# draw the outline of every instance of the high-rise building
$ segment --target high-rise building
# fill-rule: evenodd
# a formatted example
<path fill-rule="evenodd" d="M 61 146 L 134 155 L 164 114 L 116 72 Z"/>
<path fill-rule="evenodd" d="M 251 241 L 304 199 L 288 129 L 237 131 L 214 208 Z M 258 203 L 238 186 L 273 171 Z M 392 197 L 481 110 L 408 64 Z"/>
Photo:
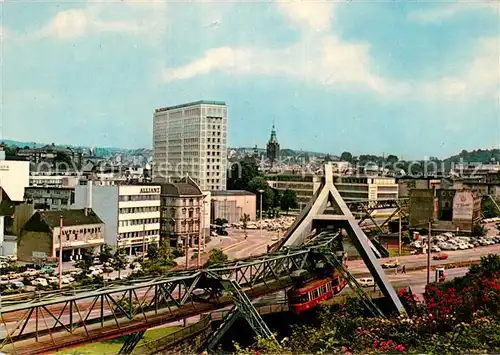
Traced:
<path fill-rule="evenodd" d="M 198 101 L 190 103 L 162 108 L 155 110 L 153 120 L 153 157 L 154 161 L 153 172 L 153 180 L 159 182 L 175 182 L 179 179 L 188 176 L 196 182 L 201 190 L 225 190 L 227 177 L 227 107 L 224 102 L 214 101 Z"/>

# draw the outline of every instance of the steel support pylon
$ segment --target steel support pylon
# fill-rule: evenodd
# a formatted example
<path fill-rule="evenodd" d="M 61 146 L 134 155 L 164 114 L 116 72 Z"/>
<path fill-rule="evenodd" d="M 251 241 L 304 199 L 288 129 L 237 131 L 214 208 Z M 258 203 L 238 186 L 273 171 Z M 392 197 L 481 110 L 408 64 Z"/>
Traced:
<path fill-rule="evenodd" d="M 125 341 L 120 350 L 118 354 L 121 355 L 127 355 L 131 354 L 139 342 L 143 337 L 146 331 L 142 331 L 140 332 L 134 333 L 127 336 Z"/>
<path fill-rule="evenodd" d="M 381 254 L 365 234 L 361 228 L 345 202 L 337 190 L 333 183 L 333 171 L 330 163 L 325 165 L 325 177 L 320 189 L 317 192 L 306 208 L 285 235 L 280 247 L 296 247 L 302 245 L 307 238 L 316 229 L 323 226 L 331 226 L 345 230 L 371 273 L 383 294 L 391 301 L 395 309 L 400 313 L 406 313 L 406 312 L 394 289 L 386 276 L 377 259 Z"/>
<path fill-rule="evenodd" d="M 220 280 L 223 287 L 231 296 L 235 304 L 235 306 L 225 318 L 220 326 L 213 335 L 209 342 L 204 346 L 204 350 L 213 352 L 225 333 L 234 323 L 240 316 L 245 318 L 248 323 L 257 336 L 264 338 L 270 338 L 274 339 L 274 336 L 246 294 L 241 289 L 240 285 L 235 280 Z"/>

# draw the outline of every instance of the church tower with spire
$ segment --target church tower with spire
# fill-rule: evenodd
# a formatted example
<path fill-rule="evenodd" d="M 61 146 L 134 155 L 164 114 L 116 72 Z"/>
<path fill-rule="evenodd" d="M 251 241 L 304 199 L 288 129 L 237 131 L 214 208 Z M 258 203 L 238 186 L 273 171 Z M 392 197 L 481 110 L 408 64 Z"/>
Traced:
<path fill-rule="evenodd" d="M 267 144 L 267 159 L 269 159 L 272 165 L 276 162 L 279 158 L 280 147 L 277 139 L 275 126 L 273 122 L 273 124 L 270 138 Z"/>

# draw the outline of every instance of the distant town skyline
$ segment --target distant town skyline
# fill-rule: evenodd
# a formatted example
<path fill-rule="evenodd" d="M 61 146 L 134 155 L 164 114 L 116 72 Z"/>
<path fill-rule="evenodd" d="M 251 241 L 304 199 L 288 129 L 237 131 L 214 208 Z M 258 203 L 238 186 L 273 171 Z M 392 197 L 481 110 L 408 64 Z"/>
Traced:
<path fill-rule="evenodd" d="M 1 138 L 25 141 L 65 143 L 86 146 L 140 148 L 152 148 L 152 118 L 154 109 L 203 99 L 225 101 L 228 105 L 228 145 L 232 147 L 265 147 L 274 120 L 281 148 L 329 153 L 348 151 L 354 154 L 393 154 L 411 159 L 433 156 L 444 157 L 456 154 L 462 150 L 498 148 L 500 139 L 499 101 L 498 4 L 489 2 L 455 3 L 383 3 L 329 2 L 173 3 L 153 0 L 138 2 L 124 0 L 116 2 L 2 3 L 2 46 L 3 60 Z"/>

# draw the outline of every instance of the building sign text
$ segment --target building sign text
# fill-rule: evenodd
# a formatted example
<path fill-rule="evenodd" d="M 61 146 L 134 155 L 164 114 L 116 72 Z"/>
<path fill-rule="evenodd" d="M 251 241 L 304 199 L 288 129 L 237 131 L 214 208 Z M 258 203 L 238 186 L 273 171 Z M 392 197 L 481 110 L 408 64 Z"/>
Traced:
<path fill-rule="evenodd" d="M 141 188 L 140 191 L 141 194 L 159 194 L 160 192 L 160 188 Z"/>

